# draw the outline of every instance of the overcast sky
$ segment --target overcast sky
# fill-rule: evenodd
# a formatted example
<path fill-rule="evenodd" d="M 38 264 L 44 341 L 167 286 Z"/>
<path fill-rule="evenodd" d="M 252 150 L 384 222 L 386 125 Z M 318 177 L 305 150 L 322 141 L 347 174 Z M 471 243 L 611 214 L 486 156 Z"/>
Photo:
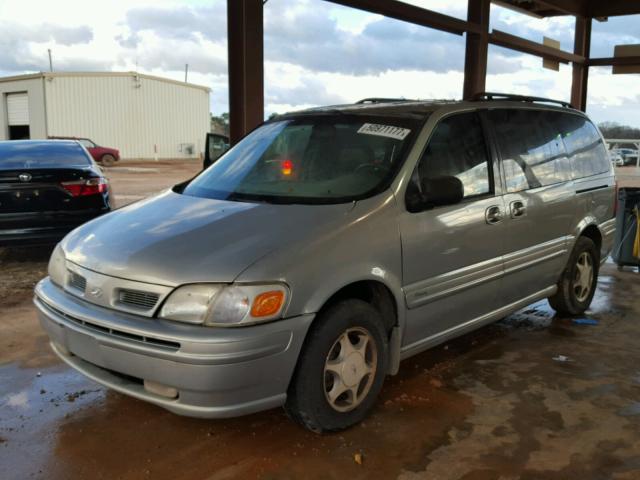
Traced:
<path fill-rule="evenodd" d="M 459 98 L 462 92 L 465 38 L 357 11 L 318 0 L 269 0 L 265 7 L 265 108 L 267 114 L 323 104 L 350 102 L 369 96 L 420 98 Z M 62 71 L 137 71 L 183 80 L 185 62 L 190 66 L 189 81 L 212 88 L 211 110 L 216 114 L 228 111 L 226 28 L 226 0 L 21 0 L 0 0 L 0 76 L 48 70 L 47 48 L 53 49 L 54 69 Z M 569 101 L 572 70 L 563 64 L 559 73 L 542 69 L 542 59 L 491 46 L 487 90 L 545 96 Z M 640 127 L 640 75 L 611 75 L 611 68 L 591 68 L 588 112 L 597 122 L 614 121 Z M 572 50 L 574 21 L 570 18 L 539 20 L 492 5 L 491 27 L 538 41 L 545 35 L 560 40 L 563 49 Z M 613 56 L 613 45 L 640 43 L 640 15 L 594 23 L 592 56 Z M 462 18 L 466 17 L 466 0 L 406 0 L 411 3 Z"/>

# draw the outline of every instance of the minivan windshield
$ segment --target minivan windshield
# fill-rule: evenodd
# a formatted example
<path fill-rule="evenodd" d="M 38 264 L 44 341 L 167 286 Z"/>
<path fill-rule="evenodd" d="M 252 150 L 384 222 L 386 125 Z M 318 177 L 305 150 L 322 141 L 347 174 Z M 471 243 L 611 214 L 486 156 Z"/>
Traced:
<path fill-rule="evenodd" d="M 421 123 L 417 119 L 340 114 L 336 115 L 301 116 L 268 122 L 250 134 L 187 185 L 182 193 L 190 196 L 239 201 L 257 201 L 275 203 L 343 203 L 363 198 L 377 193 L 387 187 L 402 161 Z"/>

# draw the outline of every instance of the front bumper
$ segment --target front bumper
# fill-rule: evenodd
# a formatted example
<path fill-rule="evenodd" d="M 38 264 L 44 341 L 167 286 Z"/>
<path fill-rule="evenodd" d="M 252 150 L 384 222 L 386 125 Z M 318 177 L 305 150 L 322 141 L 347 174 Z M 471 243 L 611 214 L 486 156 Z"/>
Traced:
<path fill-rule="evenodd" d="M 282 405 L 308 328 L 314 316 L 309 314 L 256 326 L 228 329 L 201 327 L 122 313 L 90 304 L 65 292 L 46 278 L 36 286 L 34 301 L 41 325 L 49 335 L 54 352 L 69 365 L 94 380 L 117 391 L 155 404 L 179 414 L 198 417 L 219 418 L 243 415 Z M 153 382 L 178 390 L 175 399 L 147 391 L 142 381 Z"/>

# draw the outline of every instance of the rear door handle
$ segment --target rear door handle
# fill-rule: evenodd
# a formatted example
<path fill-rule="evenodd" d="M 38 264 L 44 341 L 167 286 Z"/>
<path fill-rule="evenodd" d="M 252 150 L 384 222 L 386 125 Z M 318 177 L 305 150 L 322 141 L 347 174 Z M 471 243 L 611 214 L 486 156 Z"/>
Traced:
<path fill-rule="evenodd" d="M 485 217 L 486 223 L 491 225 L 499 223 L 503 220 L 503 214 L 499 206 L 495 205 L 494 206 L 488 207 L 485 212 Z"/>
<path fill-rule="evenodd" d="M 526 208 L 525 204 L 521 201 L 514 201 L 510 203 L 510 207 L 511 217 L 514 218 L 524 216 L 526 212 Z"/>

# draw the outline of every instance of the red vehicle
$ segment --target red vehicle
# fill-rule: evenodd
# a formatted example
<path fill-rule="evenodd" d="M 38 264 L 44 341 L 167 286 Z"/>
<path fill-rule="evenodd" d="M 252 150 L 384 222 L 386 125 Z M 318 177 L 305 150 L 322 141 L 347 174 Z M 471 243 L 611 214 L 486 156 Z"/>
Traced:
<path fill-rule="evenodd" d="M 56 139 L 75 140 L 77 141 L 86 148 L 96 162 L 108 167 L 114 165 L 116 161 L 120 161 L 120 155 L 119 150 L 112 148 L 100 146 L 88 138 L 68 137 L 53 136 L 49 139 Z"/>

